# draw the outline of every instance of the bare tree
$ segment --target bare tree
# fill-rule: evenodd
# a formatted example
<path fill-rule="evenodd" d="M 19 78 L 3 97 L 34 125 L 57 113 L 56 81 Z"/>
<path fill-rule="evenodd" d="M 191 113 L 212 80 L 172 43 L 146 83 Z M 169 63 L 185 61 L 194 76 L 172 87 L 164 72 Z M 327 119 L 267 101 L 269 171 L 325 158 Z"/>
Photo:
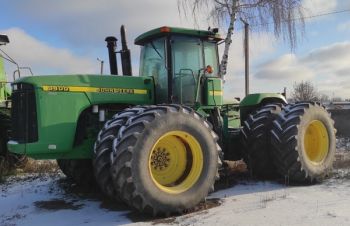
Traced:
<path fill-rule="evenodd" d="M 188 15 L 187 11 L 190 11 L 196 23 L 199 14 L 209 12 L 207 19 L 218 25 L 228 25 L 224 50 L 220 66 L 220 73 L 223 77 L 226 73 L 229 49 L 232 41 L 232 36 L 235 26 L 236 18 L 240 18 L 249 23 L 251 28 L 269 31 L 273 26 L 274 33 L 277 38 L 281 37 L 289 42 L 291 49 L 294 49 L 297 43 L 297 22 L 299 22 L 303 31 L 304 27 L 303 12 L 301 4 L 302 0 L 178 0 L 178 4 L 179 12 L 184 11 L 186 16 Z"/>
<path fill-rule="evenodd" d="M 330 97 L 328 95 L 324 94 L 320 94 L 318 100 L 322 103 L 329 103 L 330 101 Z"/>
<path fill-rule="evenodd" d="M 291 94 L 293 101 L 318 101 L 318 94 L 315 87 L 311 82 L 307 81 L 302 81 L 299 83 L 294 83 L 293 90 L 292 94 Z"/>
<path fill-rule="evenodd" d="M 334 97 L 330 100 L 333 102 L 340 102 L 344 100 L 340 97 Z"/>

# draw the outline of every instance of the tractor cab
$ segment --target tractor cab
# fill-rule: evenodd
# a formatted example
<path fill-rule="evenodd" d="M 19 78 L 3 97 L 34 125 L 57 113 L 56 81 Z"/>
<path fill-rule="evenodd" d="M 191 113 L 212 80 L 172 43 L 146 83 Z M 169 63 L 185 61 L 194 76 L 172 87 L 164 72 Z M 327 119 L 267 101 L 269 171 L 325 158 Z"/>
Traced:
<path fill-rule="evenodd" d="M 197 104 L 204 105 L 222 105 L 222 90 L 221 79 L 219 73 L 219 60 L 217 43 L 222 40 L 217 33 L 217 29 L 207 31 L 168 27 L 162 27 L 146 32 L 135 39 L 135 44 L 141 45 L 140 68 L 140 76 L 153 76 L 155 83 L 155 95 L 157 103 L 172 103 L 183 104 L 193 106 Z"/>

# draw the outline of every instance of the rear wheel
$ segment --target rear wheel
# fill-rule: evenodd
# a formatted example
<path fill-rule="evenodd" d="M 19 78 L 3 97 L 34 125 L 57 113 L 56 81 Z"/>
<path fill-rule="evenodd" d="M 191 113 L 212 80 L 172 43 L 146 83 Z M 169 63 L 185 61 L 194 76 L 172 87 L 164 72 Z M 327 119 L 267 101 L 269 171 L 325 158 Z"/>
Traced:
<path fill-rule="evenodd" d="M 298 103 L 285 106 L 283 110 L 278 118 L 274 121 L 271 133 L 274 155 L 275 164 L 279 173 L 287 178 L 291 181 L 300 183 L 307 182 L 320 181 L 330 172 L 335 156 L 335 142 L 336 144 L 334 123 L 327 111 L 320 105 L 316 103 Z"/>
<path fill-rule="evenodd" d="M 130 118 L 127 124 L 122 128 L 114 147 L 113 160 L 111 169 L 114 185 L 118 195 L 127 203 L 140 211 L 149 213 L 153 215 L 167 215 L 181 212 L 196 205 L 207 196 L 208 192 L 212 190 L 218 170 L 218 155 L 221 150 L 217 142 L 218 137 L 212 130 L 207 122 L 191 109 L 175 105 L 151 107 L 140 114 Z"/>
<path fill-rule="evenodd" d="M 57 162 L 59 167 L 64 174 L 69 178 L 75 181 L 78 185 L 85 186 L 94 186 L 96 182 L 94 177 L 93 174 L 92 160 L 90 159 L 58 159 Z"/>
<path fill-rule="evenodd" d="M 242 131 L 242 135 L 244 155 L 244 159 L 246 163 L 248 168 L 253 176 L 270 179 L 276 177 L 277 174 L 276 169 L 273 163 L 271 151 L 270 132 L 272 125 L 273 120 L 276 118 L 281 111 L 282 104 L 269 104 L 262 107 L 253 113 L 249 115 L 246 121 L 244 121 Z"/>

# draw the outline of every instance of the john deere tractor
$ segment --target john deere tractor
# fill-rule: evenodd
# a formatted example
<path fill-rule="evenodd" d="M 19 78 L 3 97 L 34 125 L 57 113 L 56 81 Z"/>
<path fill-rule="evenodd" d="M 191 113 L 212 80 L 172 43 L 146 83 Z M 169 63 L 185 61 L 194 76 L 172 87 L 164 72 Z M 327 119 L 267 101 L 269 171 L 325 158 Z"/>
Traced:
<path fill-rule="evenodd" d="M 26 160 L 25 156 L 20 155 L 8 152 L 7 147 L 7 143 L 9 139 L 9 134 L 11 130 L 11 119 L 10 115 L 11 107 L 11 90 L 9 86 L 5 72 L 3 59 L 8 59 L 8 55 L 4 51 L 0 49 L 0 109 L 0 167 L 2 170 L 12 168 L 18 166 Z M 7 44 L 10 41 L 6 35 L 0 35 L 0 46 Z"/>
<path fill-rule="evenodd" d="M 272 177 L 277 175 L 295 182 L 308 182 L 322 180 L 331 168 L 335 152 L 335 131 L 329 115 L 319 103 L 304 103 L 288 104 L 283 95 L 275 93 L 248 94 L 239 104 L 223 104 L 223 82 L 219 72 L 218 45 L 222 40 L 216 30 L 195 30 L 171 27 L 160 27 L 144 33 L 135 39 L 135 44 L 141 46 L 140 67 L 140 76 L 131 76 L 130 53 L 126 45 L 125 31 L 122 27 L 122 50 L 116 51 L 117 38 L 106 37 L 112 75 L 75 75 L 35 76 L 18 79 L 13 85 L 12 102 L 13 131 L 8 146 L 12 153 L 24 154 L 37 159 L 56 159 L 63 172 L 81 184 L 97 183 L 103 192 L 116 200 L 123 201 L 137 210 L 155 215 L 166 215 L 182 212 L 195 206 L 214 190 L 214 185 L 225 160 L 245 159 L 252 174 L 258 177 Z M 118 72 L 116 53 L 121 53 L 123 75 L 115 76 Z"/>

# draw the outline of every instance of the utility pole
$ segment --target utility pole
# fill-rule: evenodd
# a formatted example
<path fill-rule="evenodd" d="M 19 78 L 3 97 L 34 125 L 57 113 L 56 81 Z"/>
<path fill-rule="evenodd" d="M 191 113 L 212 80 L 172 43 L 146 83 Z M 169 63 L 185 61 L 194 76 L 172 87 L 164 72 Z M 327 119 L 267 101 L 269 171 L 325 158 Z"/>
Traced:
<path fill-rule="evenodd" d="M 103 73 L 104 61 L 98 58 L 97 59 L 100 63 L 101 67 L 100 65 L 100 73 L 102 76 Z"/>
<path fill-rule="evenodd" d="M 245 64 L 245 95 L 247 96 L 249 93 L 249 25 L 246 21 L 241 18 L 240 19 L 244 24 L 244 46 Z"/>

